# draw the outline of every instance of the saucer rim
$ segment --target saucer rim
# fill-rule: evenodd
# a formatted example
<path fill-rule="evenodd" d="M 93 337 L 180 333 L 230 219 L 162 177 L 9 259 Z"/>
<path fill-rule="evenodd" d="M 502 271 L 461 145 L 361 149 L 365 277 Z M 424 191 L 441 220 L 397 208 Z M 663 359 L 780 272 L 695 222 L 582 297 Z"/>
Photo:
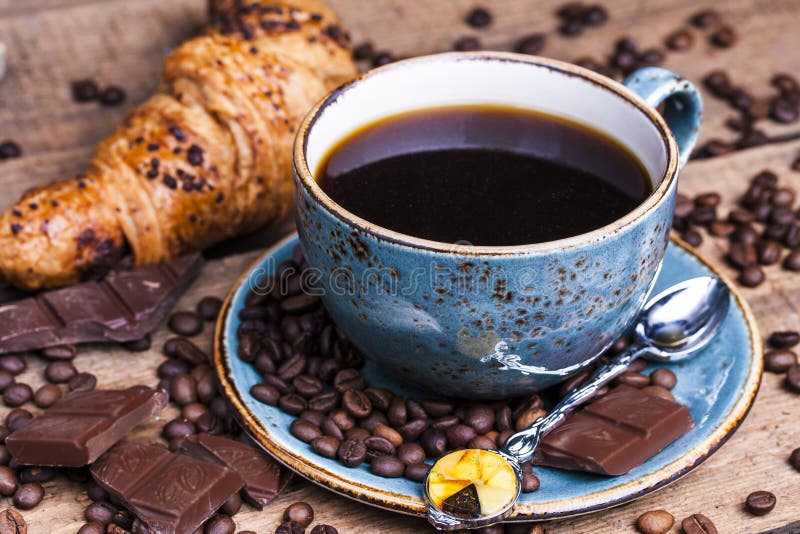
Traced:
<path fill-rule="evenodd" d="M 763 344 L 753 312 L 738 288 L 712 262 L 675 235 L 670 235 L 671 243 L 691 255 L 725 283 L 742 313 L 750 341 L 750 364 L 747 376 L 736 403 L 715 428 L 673 462 L 640 478 L 615 487 L 593 492 L 582 496 L 548 501 L 544 503 L 520 503 L 505 522 L 516 522 L 576 516 L 618 506 L 659 490 L 684 476 L 705 461 L 731 437 L 745 419 L 754 401 L 760 386 L 763 367 Z M 234 409 L 234 415 L 253 440 L 279 461 L 305 478 L 330 490 L 363 503 L 387 510 L 425 518 L 426 509 L 423 497 L 413 497 L 364 484 L 352 478 L 346 478 L 308 462 L 301 452 L 287 449 L 276 443 L 258 417 L 249 410 L 234 383 L 231 370 L 227 364 L 227 347 L 225 332 L 233 300 L 242 285 L 252 272 L 277 250 L 298 239 L 298 232 L 292 232 L 267 249 L 243 271 L 232 286 L 223 302 L 215 327 L 213 343 L 213 366 L 223 393 Z"/>

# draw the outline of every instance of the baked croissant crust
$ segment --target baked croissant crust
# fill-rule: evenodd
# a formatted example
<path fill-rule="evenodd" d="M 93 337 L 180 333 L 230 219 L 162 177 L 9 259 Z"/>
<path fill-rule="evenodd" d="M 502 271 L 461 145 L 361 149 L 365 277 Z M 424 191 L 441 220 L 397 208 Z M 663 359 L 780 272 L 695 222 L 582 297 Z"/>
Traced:
<path fill-rule="evenodd" d="M 201 250 L 223 240 L 255 230 L 286 215 L 291 207 L 291 147 L 298 124 L 313 104 L 334 88 L 357 74 L 348 47 L 348 38 L 331 9 L 316 0 L 211 0 L 210 9 L 211 24 L 205 34 L 182 43 L 165 61 L 162 89 L 130 113 L 111 136 L 100 143 L 85 175 L 28 191 L 0 220 L 0 272 L 9 283 L 30 290 L 60 286 L 102 275 L 130 254 L 136 265 L 158 262 L 189 251 Z"/>

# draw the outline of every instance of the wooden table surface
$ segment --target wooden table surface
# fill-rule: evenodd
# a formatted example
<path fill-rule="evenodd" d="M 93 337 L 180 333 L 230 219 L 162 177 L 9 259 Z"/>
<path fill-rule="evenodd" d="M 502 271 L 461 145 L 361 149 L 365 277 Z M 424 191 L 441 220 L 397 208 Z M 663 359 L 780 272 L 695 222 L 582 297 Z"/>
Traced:
<path fill-rule="evenodd" d="M 0 209 L 5 209 L 26 188 L 82 171 L 96 142 L 108 134 L 129 108 L 141 101 L 157 86 L 163 57 L 173 45 L 198 31 L 205 19 L 204 0 L 0 0 L 0 40 L 9 47 L 9 71 L 0 84 L 0 139 L 13 138 L 23 146 L 24 157 L 0 163 Z M 554 0 L 482 0 L 496 16 L 491 28 L 479 31 L 468 28 L 462 20 L 474 0 L 332 0 L 357 43 L 370 38 L 378 47 L 405 56 L 447 50 L 458 37 L 478 34 L 487 48 L 509 49 L 517 38 L 536 31 L 549 34 L 544 54 L 569 61 L 587 55 L 602 59 L 619 36 L 631 35 L 645 47 L 660 46 L 665 35 L 684 25 L 688 16 L 704 5 L 716 7 L 739 32 L 740 42 L 730 50 L 714 50 L 700 37 L 690 52 L 670 54 L 665 65 L 697 82 L 713 67 L 727 68 L 734 80 L 757 94 L 770 94 L 769 77 L 778 70 L 800 74 L 800 0 L 732 0 L 713 2 L 690 0 L 605 0 L 612 17 L 608 24 L 573 40 L 557 36 Z M 712 518 L 721 533 L 800 533 L 800 474 L 786 464 L 791 449 L 800 446 L 799 397 L 784 390 L 778 376 L 767 374 L 750 415 L 730 441 L 701 467 L 660 492 L 623 506 L 582 517 L 547 523 L 548 533 L 591 533 L 632 532 L 635 519 L 645 510 L 663 507 L 679 519 L 699 511 Z M 297 478 L 275 503 L 261 513 L 247 508 L 235 516 L 239 528 L 272 533 L 286 504 L 301 499 L 312 503 L 319 519 L 337 526 L 341 532 L 386 532 L 414 534 L 431 530 L 424 521 L 380 511 L 338 496 Z M 713 189 L 723 192 L 725 209 L 731 206 L 753 174 L 767 167 L 777 172 L 782 181 L 800 189 L 800 173 L 790 171 L 789 164 L 800 152 L 800 141 L 755 148 L 708 160 L 691 162 L 681 176 L 680 190 L 689 195 Z M 158 349 L 167 335 L 163 328 L 154 337 L 153 350 L 136 355 L 108 346 L 84 349 L 75 361 L 77 368 L 97 374 L 101 388 L 155 382 L 154 370 L 163 358 Z M 764 332 L 800 326 L 800 276 L 769 267 L 767 284 L 744 291 Z M 177 306 L 190 308 L 203 294 L 225 295 L 237 274 L 257 256 L 258 250 L 287 231 L 285 226 L 221 249 Z M 83 522 L 81 513 L 89 500 L 80 489 L 61 478 L 47 484 L 45 502 L 25 514 L 32 532 L 75 532 Z M 70 101 L 69 81 L 86 77 L 124 86 L 129 96 L 123 107 L 110 109 Z M 721 124 L 732 113 L 720 102 L 706 95 L 707 110 L 701 139 L 732 137 Z M 761 489 L 775 492 L 779 503 L 771 514 L 756 519 L 742 509 L 747 493 Z M 724 241 L 707 237 L 700 250 L 723 266 Z M 36 386 L 41 383 L 42 362 L 33 356 L 23 379 Z M 137 431 L 138 437 L 157 439 L 159 421 L 155 419 Z M 796 132 L 799 126 L 766 126 L 771 133 Z M 162 421 L 176 416 L 173 408 L 160 415 Z"/>

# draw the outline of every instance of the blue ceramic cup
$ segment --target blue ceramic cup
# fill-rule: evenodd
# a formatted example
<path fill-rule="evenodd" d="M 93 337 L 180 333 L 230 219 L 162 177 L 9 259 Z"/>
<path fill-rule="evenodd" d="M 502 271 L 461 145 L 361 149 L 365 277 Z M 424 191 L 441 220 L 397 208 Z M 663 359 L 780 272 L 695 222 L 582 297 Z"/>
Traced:
<path fill-rule="evenodd" d="M 702 105 L 698 91 L 690 82 L 662 68 L 650 67 L 637 71 L 622 85 L 588 70 L 546 58 L 502 53 L 452 53 L 411 59 L 376 69 L 333 92 L 313 109 L 301 125 L 294 149 L 296 220 L 301 243 L 330 314 L 352 342 L 386 370 L 435 394 L 471 398 L 498 398 L 529 393 L 552 385 L 584 368 L 626 329 L 643 305 L 660 267 L 667 243 L 680 170 L 697 139 Z M 382 228 L 343 209 L 324 193 L 313 177 L 326 154 L 350 133 L 376 121 L 402 112 L 461 104 L 490 104 L 532 109 L 578 121 L 613 137 L 640 159 L 652 182 L 653 192 L 630 213 L 600 229 L 556 241 L 515 246 L 470 246 L 430 241 Z M 653 108 L 664 105 L 661 115 Z"/>

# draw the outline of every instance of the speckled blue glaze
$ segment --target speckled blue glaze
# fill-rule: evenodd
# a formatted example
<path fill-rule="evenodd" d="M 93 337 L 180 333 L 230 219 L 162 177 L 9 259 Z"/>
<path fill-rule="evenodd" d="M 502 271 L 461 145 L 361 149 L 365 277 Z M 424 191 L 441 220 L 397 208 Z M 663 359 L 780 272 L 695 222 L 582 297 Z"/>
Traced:
<path fill-rule="evenodd" d="M 542 485 L 538 491 L 521 495 L 520 503 L 510 521 L 569 516 L 609 507 L 649 494 L 692 470 L 710 456 L 736 429 L 743 419 L 755 395 L 761 371 L 761 343 L 756 330 L 751 330 L 748 324 L 755 326 L 752 316 L 741 301 L 733 299 L 728 315 L 715 339 L 692 359 L 668 366 L 678 376 L 678 385 L 673 391 L 677 401 L 688 406 L 695 423 L 692 430 L 646 462 L 625 475 L 609 477 L 544 468 L 535 468 Z M 229 307 L 225 309 L 219 331 L 221 350 L 216 351 L 215 357 L 223 387 L 249 432 L 270 452 L 304 476 L 330 489 L 367 503 L 396 511 L 424 516 L 425 509 L 422 497 L 422 485 L 405 479 L 387 479 L 371 474 L 366 465 L 352 469 L 312 452 L 309 445 L 292 436 L 288 430 L 293 417 L 254 399 L 248 390 L 262 379 L 253 367 L 236 356 L 238 348 L 237 333 L 239 311 L 244 307 L 248 284 L 244 283 L 234 289 Z M 659 292 L 676 283 L 694 277 L 715 274 L 695 256 L 675 244 L 669 244 L 654 290 Z M 422 399 L 427 397 L 376 363 L 368 361 L 364 371 L 370 385 L 386 387 L 405 397 Z M 280 262 L 290 258 L 299 240 L 294 236 L 279 244 L 260 260 L 242 280 L 252 282 L 269 273 Z M 644 372 L 649 373 L 660 365 L 651 364 Z"/>
<path fill-rule="evenodd" d="M 502 398 L 543 389 L 582 369 L 627 328 L 649 294 L 666 249 L 677 187 L 677 144 L 662 131 L 663 147 L 669 159 L 665 177 L 654 177 L 658 188 L 644 204 L 648 207 L 585 236 L 537 246 L 478 248 L 454 245 L 429 246 L 398 238 L 378 227 L 358 221 L 320 192 L 311 189 L 295 149 L 295 199 L 297 228 L 309 265 L 318 271 L 325 304 L 338 325 L 367 356 L 391 372 L 431 392 L 457 397 Z M 700 105 L 695 89 L 688 83 L 665 69 L 650 68 L 633 75 L 630 82 L 653 106 L 669 96 L 668 105 L 685 154 L 689 153 L 699 123 Z M 629 99 L 632 112 L 645 114 L 651 122 L 659 121 L 640 99 L 617 84 L 605 89 Z M 338 97 L 336 92 L 313 115 L 318 118 Z M 566 76 L 590 76 L 581 69 L 570 67 Z M 313 117 L 300 132 L 300 140 L 315 126 Z M 507 57 L 487 56 L 484 61 L 515 61 Z M 612 83 L 591 79 L 600 85 Z"/>

